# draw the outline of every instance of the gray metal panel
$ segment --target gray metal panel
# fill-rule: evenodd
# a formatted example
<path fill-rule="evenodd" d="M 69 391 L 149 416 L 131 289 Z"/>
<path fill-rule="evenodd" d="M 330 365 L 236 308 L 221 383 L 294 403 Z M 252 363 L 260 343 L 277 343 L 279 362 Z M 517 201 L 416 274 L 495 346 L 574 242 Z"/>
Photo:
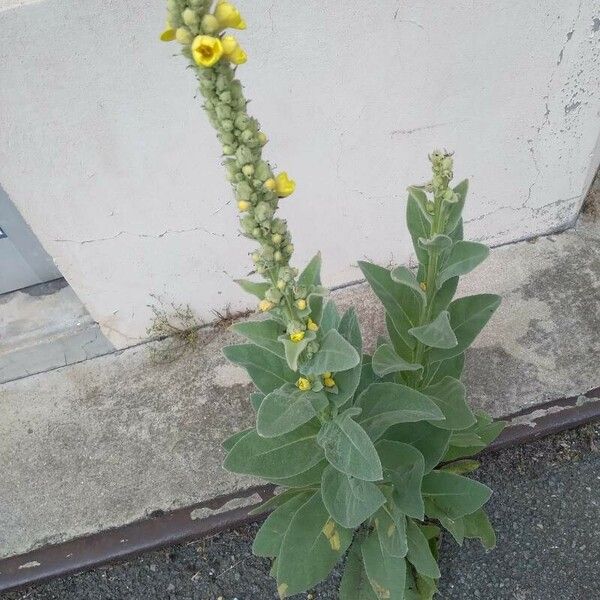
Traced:
<path fill-rule="evenodd" d="M 0 187 L 0 240 L 0 294 L 60 278 L 61 275 L 50 257 L 42 247 L 1 186 Z"/>

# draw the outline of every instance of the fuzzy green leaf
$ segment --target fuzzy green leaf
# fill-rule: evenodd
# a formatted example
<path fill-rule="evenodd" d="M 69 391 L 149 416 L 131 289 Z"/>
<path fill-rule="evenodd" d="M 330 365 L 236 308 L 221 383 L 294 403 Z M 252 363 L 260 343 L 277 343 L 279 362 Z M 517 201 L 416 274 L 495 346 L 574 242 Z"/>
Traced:
<path fill-rule="evenodd" d="M 354 478 L 342 473 L 330 465 L 323 472 L 321 489 L 324 503 L 331 517 L 343 527 L 354 529 L 375 513 L 385 502 L 386 498 L 374 483 Z"/>
<path fill-rule="evenodd" d="M 495 421 L 488 415 L 482 412 L 476 413 L 476 423 L 467 429 L 458 433 L 462 435 L 462 439 L 453 435 L 450 441 L 450 447 L 444 457 L 443 461 L 451 461 L 460 458 L 473 456 L 489 445 L 493 441 L 498 437 L 506 425 L 505 421 Z M 475 436 L 467 439 L 466 435 Z"/>
<path fill-rule="evenodd" d="M 425 464 L 423 455 L 413 446 L 399 442 L 387 440 L 381 440 L 376 446 L 383 468 L 385 478 L 390 480 L 394 486 L 393 501 L 404 514 L 422 520 L 424 516 L 424 506 L 421 494 L 421 486 L 424 474 Z"/>
<path fill-rule="evenodd" d="M 273 496 L 263 503 L 248 511 L 248 515 L 258 515 L 266 512 L 271 511 L 280 506 L 304 491 L 308 491 L 310 490 L 288 489 L 280 492 Z"/>
<path fill-rule="evenodd" d="M 420 317 L 422 300 L 420 295 L 414 290 L 404 285 L 399 284 L 392 280 L 390 270 L 367 262 L 359 261 L 359 265 L 369 284 L 384 306 L 386 311 L 403 343 L 410 352 L 415 346 L 417 341 L 407 332 L 410 328 L 418 326 Z M 396 348 L 398 352 L 403 358 L 407 358 L 406 351 Z"/>
<path fill-rule="evenodd" d="M 425 299 L 425 294 L 413 272 L 405 266 L 398 266 L 391 271 L 391 277 L 394 282 L 409 287 L 418 293 L 424 301 Z"/>
<path fill-rule="evenodd" d="M 458 286 L 459 279 L 458 277 L 454 277 L 444 282 L 436 292 L 432 300 L 431 317 L 434 318 L 442 311 L 447 309 L 455 294 Z"/>
<path fill-rule="evenodd" d="M 313 486 L 320 484 L 323 470 L 327 467 L 328 463 L 324 458 L 313 466 L 302 472 L 292 476 L 283 478 L 276 478 L 271 477 L 267 480 L 281 487 L 292 488 L 300 488 L 308 486 Z"/>
<path fill-rule="evenodd" d="M 346 561 L 345 567 L 340 586 L 339 593 L 339 600 L 378 600 L 377 596 L 373 590 L 367 576 L 364 568 L 360 546 L 362 545 L 356 538 L 350 548 Z"/>
<path fill-rule="evenodd" d="M 255 282 L 248 280 L 243 279 L 239 279 L 234 281 L 245 291 L 259 298 L 264 300 L 265 294 L 270 287 L 270 284 L 265 282 Z"/>
<path fill-rule="evenodd" d="M 482 508 L 469 515 L 466 515 L 462 518 L 465 525 L 465 530 L 464 534 L 466 538 L 475 539 L 479 539 L 486 550 L 492 550 L 496 545 L 496 535 L 492 525 L 486 513 Z"/>
<path fill-rule="evenodd" d="M 446 281 L 452 277 L 464 275 L 473 270 L 487 258 L 489 254 L 489 248 L 485 245 L 480 243 L 467 241 L 459 241 L 452 247 L 443 269 L 439 273 L 436 280 L 438 288 Z"/>
<path fill-rule="evenodd" d="M 458 201 L 450 205 L 447 211 L 445 230 L 448 232 L 453 232 L 460 222 L 468 190 L 469 182 L 465 179 L 452 189 L 458 196 Z"/>
<path fill-rule="evenodd" d="M 228 360 L 245 368 L 258 389 L 263 393 L 267 394 L 287 383 L 294 383 L 298 377 L 288 366 L 285 360 L 265 349 L 253 344 L 242 344 L 224 347 L 223 352 Z"/>
<path fill-rule="evenodd" d="M 426 267 L 428 260 L 428 254 L 418 243 L 419 238 L 429 238 L 432 226 L 431 223 L 431 216 L 427 210 L 427 197 L 424 191 L 414 187 L 410 187 L 407 203 L 406 216 L 407 227 L 408 227 L 419 262 Z"/>
<path fill-rule="evenodd" d="M 423 369 L 422 365 L 414 363 L 407 362 L 397 354 L 394 348 L 391 344 L 383 344 L 377 348 L 372 358 L 372 366 L 374 371 L 380 378 L 391 373 L 407 371 L 417 371 Z"/>
<path fill-rule="evenodd" d="M 330 329 L 321 341 L 319 351 L 313 356 L 311 360 L 301 366 L 301 373 L 308 375 L 318 375 L 327 372 L 335 372 L 348 370 L 360 364 L 360 356 L 354 347 L 335 329 Z"/>
<path fill-rule="evenodd" d="M 301 354 L 305 349 L 308 344 L 316 338 L 316 334 L 311 331 L 306 331 L 303 339 L 297 342 L 291 340 L 287 334 L 282 335 L 278 338 L 284 349 L 284 353 L 288 366 L 294 371 L 298 371 L 298 361 Z"/>
<path fill-rule="evenodd" d="M 408 551 L 406 531 L 406 518 L 394 501 L 391 493 L 387 501 L 379 510 L 375 516 L 375 523 L 380 543 L 384 552 L 396 558 L 404 558 Z"/>
<path fill-rule="evenodd" d="M 491 495 L 491 490 L 483 484 L 465 477 L 444 471 L 432 471 L 423 478 L 422 491 L 426 506 L 427 515 L 434 518 L 443 518 L 456 519 L 477 510 L 487 502 Z"/>
<path fill-rule="evenodd" d="M 404 600 L 404 596 L 406 577 L 406 562 L 404 558 L 393 557 L 381 546 L 377 532 L 372 532 L 362 543 L 361 548 L 363 561 L 368 578 L 377 597 L 382 600 Z"/>
<path fill-rule="evenodd" d="M 319 492 L 317 492 L 295 513 L 283 537 L 280 551 L 278 555 L 277 576 L 278 590 L 282 598 L 294 595 L 310 588 L 326 578 L 338 560 L 346 551 L 352 540 L 352 531 L 339 526 L 331 519 L 324 505 Z"/>
<path fill-rule="evenodd" d="M 430 364 L 426 367 L 424 378 L 424 385 L 429 386 L 434 385 L 438 383 L 448 376 L 460 380 L 464 368 L 465 354 L 463 353 L 455 356 L 449 359 Z"/>
<path fill-rule="evenodd" d="M 321 266 L 321 254 L 319 251 L 309 262 L 298 278 L 298 285 L 308 287 L 321 284 L 320 274 Z"/>
<path fill-rule="evenodd" d="M 257 533 L 253 543 L 252 550 L 256 556 L 267 557 L 274 557 L 279 554 L 283 538 L 289 526 L 292 519 L 297 512 L 311 497 L 314 492 L 304 492 L 294 494 L 272 512 L 265 521 Z"/>
<path fill-rule="evenodd" d="M 449 349 L 433 349 L 429 356 L 430 363 L 447 359 L 463 352 L 468 348 L 489 320 L 500 304 L 500 297 L 493 294 L 483 294 L 460 298 L 452 302 L 449 307 L 450 323 L 459 344 Z"/>
<path fill-rule="evenodd" d="M 265 395 L 259 392 L 254 392 L 250 394 L 250 402 L 255 412 L 256 413 L 257 413 L 259 409 L 261 404 L 265 397 Z"/>
<path fill-rule="evenodd" d="M 390 428 L 384 435 L 384 439 L 401 442 L 414 446 L 423 455 L 425 462 L 425 473 L 429 472 L 437 466 L 446 452 L 448 448 L 451 432 L 447 430 L 443 430 L 433 426 L 424 420 L 416 423 L 397 424 Z"/>
<path fill-rule="evenodd" d="M 322 315 L 319 323 L 321 335 L 325 335 L 330 329 L 338 329 L 341 318 L 335 304 L 332 300 L 328 300 L 324 306 Z"/>
<path fill-rule="evenodd" d="M 443 311 L 431 322 L 422 326 L 410 329 L 409 333 L 422 343 L 429 347 L 446 349 L 455 347 L 458 342 L 450 324 L 448 311 Z"/>
<path fill-rule="evenodd" d="M 448 236 L 439 233 L 430 238 L 425 238 L 423 237 L 419 238 L 418 242 L 421 247 L 426 249 L 429 252 L 438 252 L 443 251 L 449 249 L 452 245 L 452 239 Z"/>
<path fill-rule="evenodd" d="M 292 384 L 287 384 L 265 396 L 257 415 L 256 429 L 259 435 L 268 438 L 276 437 L 292 431 L 298 427 L 308 422 L 328 405 L 328 400 L 325 392 L 302 391 Z"/>
<path fill-rule="evenodd" d="M 441 576 L 437 563 L 433 555 L 428 541 L 418 525 L 411 519 L 407 519 L 407 528 L 408 550 L 407 559 L 415 568 L 420 573 L 424 575 L 435 579 Z"/>
<path fill-rule="evenodd" d="M 324 450 L 326 459 L 338 470 L 350 476 L 367 481 L 376 481 L 382 479 L 382 469 L 378 454 L 371 440 L 363 428 L 355 421 L 351 417 L 356 409 L 349 409 L 331 421 L 326 422 L 321 429 L 317 441 Z"/>
<path fill-rule="evenodd" d="M 239 440 L 232 449 L 224 461 L 224 468 L 232 472 L 258 476 L 268 479 L 273 478 L 285 478 L 302 473 L 318 463 L 323 457 L 323 452 L 317 443 L 318 423 L 308 423 L 294 431 L 275 438 L 263 438 L 253 431 Z"/>
<path fill-rule="evenodd" d="M 232 330 L 248 339 L 252 343 L 271 352 L 277 356 L 285 359 L 285 353 L 284 348 L 278 338 L 283 332 L 283 328 L 281 324 L 274 320 L 270 319 L 259 320 L 236 323 L 231 327 Z"/>
<path fill-rule="evenodd" d="M 222 442 L 222 446 L 225 450 L 229 452 L 241 438 L 250 433 L 255 428 L 248 428 L 250 429 L 243 430 L 235 433 L 227 438 Z"/>
<path fill-rule="evenodd" d="M 445 377 L 443 380 L 436 384 L 423 389 L 422 393 L 428 396 L 440 409 L 443 413 L 445 417 L 445 421 L 432 421 L 431 424 L 442 429 L 457 430 L 463 430 L 473 425 L 477 421 L 466 401 L 466 387 L 459 381 L 451 377 Z"/>
<path fill-rule="evenodd" d="M 383 383 L 374 383 L 364 390 L 358 398 L 356 405 L 362 409 L 362 414 L 357 418 L 373 440 L 378 439 L 390 427 L 395 424 L 428 420 L 440 420 L 444 418 L 443 414 L 436 404 L 426 396 L 415 390 L 404 385 L 387 382 Z"/>
<path fill-rule="evenodd" d="M 335 379 L 338 389 L 338 394 L 331 397 L 336 406 L 341 406 L 347 402 L 354 394 L 359 384 L 362 370 L 362 365 L 360 361 L 356 366 L 351 369 L 335 373 Z M 362 338 L 357 317 L 353 307 L 345 312 L 339 324 L 338 330 L 342 337 L 354 347 L 361 358 L 362 354 Z"/>

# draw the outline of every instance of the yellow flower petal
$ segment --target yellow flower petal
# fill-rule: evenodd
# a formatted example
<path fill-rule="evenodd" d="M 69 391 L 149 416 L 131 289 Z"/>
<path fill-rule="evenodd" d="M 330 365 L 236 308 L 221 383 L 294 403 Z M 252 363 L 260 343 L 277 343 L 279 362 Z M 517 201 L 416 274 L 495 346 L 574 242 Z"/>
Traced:
<path fill-rule="evenodd" d="M 176 29 L 171 27 L 167 26 L 163 31 L 160 36 L 160 40 L 166 42 L 172 41 L 175 40 L 176 36 Z"/>
<path fill-rule="evenodd" d="M 273 308 L 275 306 L 274 303 L 266 299 L 264 299 L 260 301 L 259 306 L 259 310 L 262 312 L 267 312 Z"/>
<path fill-rule="evenodd" d="M 268 178 L 264 183 L 264 187 L 268 190 L 273 192 L 276 188 L 276 184 L 275 179 L 271 178 Z"/>
<path fill-rule="evenodd" d="M 275 179 L 276 186 L 276 190 L 279 197 L 286 197 L 292 194 L 295 190 L 296 185 L 295 181 L 289 179 L 287 172 L 282 172 L 277 175 Z"/>
<path fill-rule="evenodd" d="M 240 200 L 238 203 L 238 208 L 240 212 L 246 212 L 250 209 L 251 205 L 252 204 L 248 201 L 244 200 Z"/>
<path fill-rule="evenodd" d="M 308 330 L 313 331 L 318 331 L 319 327 L 313 320 L 309 318 L 308 321 L 307 326 Z"/>
<path fill-rule="evenodd" d="M 296 305 L 299 310 L 305 310 L 307 306 L 306 300 L 302 299 L 300 299 L 296 301 Z"/>
<path fill-rule="evenodd" d="M 302 391 L 307 391 L 311 389 L 311 384 L 310 380 L 304 377 L 300 377 L 296 382 L 296 386 Z"/>
<path fill-rule="evenodd" d="M 200 35 L 193 40 L 192 47 L 192 54 L 195 62 L 201 66 L 207 67 L 211 67 L 218 62 L 223 55 L 223 48 L 221 40 L 212 36 Z"/>
<path fill-rule="evenodd" d="M 290 340 L 297 343 L 303 340 L 305 336 L 305 332 L 303 331 L 297 331 L 290 334 Z"/>
<path fill-rule="evenodd" d="M 323 385 L 326 387 L 330 388 L 335 387 L 336 383 L 334 379 L 332 377 L 328 377 L 323 379 Z"/>

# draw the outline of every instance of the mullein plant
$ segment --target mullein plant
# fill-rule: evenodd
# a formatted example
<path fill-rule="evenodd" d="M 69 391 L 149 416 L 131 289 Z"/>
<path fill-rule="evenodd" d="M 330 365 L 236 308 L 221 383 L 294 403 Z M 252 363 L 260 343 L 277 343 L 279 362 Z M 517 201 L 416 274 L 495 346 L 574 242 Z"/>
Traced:
<path fill-rule="evenodd" d="M 279 200 L 293 194 L 296 185 L 285 172 L 275 173 L 261 154 L 267 140 L 256 119 L 247 114 L 247 103 L 234 69 L 248 60 L 245 51 L 228 30 L 247 27 L 235 5 L 223 0 L 168 0 L 167 26 L 160 39 L 179 42 L 197 76 L 206 111 L 222 145 L 225 169 L 236 196 L 242 234 L 259 243 L 251 258 L 262 281 L 240 280 L 241 288 L 259 297 L 258 310 L 266 316 L 232 326 L 247 342 L 223 349 L 228 359 L 246 369 L 257 389 L 249 397 L 256 415 L 255 426 L 225 439 L 226 470 L 259 477 L 276 485 L 278 493 L 254 512 L 269 514 L 254 540 L 253 553 L 273 560 L 271 571 L 281 598 L 293 596 L 324 580 L 340 559 L 347 555 L 339 596 L 343 600 L 421 600 L 434 598 L 440 573 L 437 558 L 443 529 L 461 545 L 465 538 L 478 538 L 487 549 L 495 546 L 495 535 L 483 508 L 492 493 L 486 486 L 465 476 L 479 467 L 473 458 L 500 433 L 504 424 L 470 410 L 461 378 L 465 352 L 500 304 L 498 296 L 485 294 L 453 299 L 459 278 L 479 265 L 488 255 L 487 246 L 463 240 L 462 212 L 467 192 L 467 181 L 451 188 L 453 161 L 449 154 L 434 152 L 430 157 L 433 174 L 428 185 L 408 188 L 407 223 L 419 263 L 417 272 L 401 266 L 392 270 L 362 261 L 359 266 L 385 309 L 387 336 L 380 339 L 372 356 L 364 353 L 358 321 L 353 308 L 340 315 L 320 281 L 320 255 L 315 256 L 301 273 L 289 264 L 294 250 L 286 221 L 276 216 Z"/>

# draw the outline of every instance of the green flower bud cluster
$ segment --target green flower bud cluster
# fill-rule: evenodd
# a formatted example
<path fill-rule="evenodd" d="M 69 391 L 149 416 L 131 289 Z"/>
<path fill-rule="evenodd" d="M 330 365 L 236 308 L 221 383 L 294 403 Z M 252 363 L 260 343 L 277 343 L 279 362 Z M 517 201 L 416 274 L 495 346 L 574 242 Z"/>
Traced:
<path fill-rule="evenodd" d="M 183 51 L 186 56 L 191 56 L 188 46 L 196 35 L 206 32 L 202 26 L 202 18 L 210 8 L 211 0 L 167 0 L 167 22 L 169 26 L 177 30 L 176 35 L 176 39 L 186 46 Z"/>
<path fill-rule="evenodd" d="M 426 190 L 434 194 L 434 202 L 442 201 L 451 203 L 456 202 L 457 197 L 453 190 L 449 188 L 449 184 L 453 177 L 453 161 L 452 154 L 439 151 L 436 150 L 429 155 L 429 159 L 432 165 L 433 176 L 431 182 L 426 186 Z"/>

